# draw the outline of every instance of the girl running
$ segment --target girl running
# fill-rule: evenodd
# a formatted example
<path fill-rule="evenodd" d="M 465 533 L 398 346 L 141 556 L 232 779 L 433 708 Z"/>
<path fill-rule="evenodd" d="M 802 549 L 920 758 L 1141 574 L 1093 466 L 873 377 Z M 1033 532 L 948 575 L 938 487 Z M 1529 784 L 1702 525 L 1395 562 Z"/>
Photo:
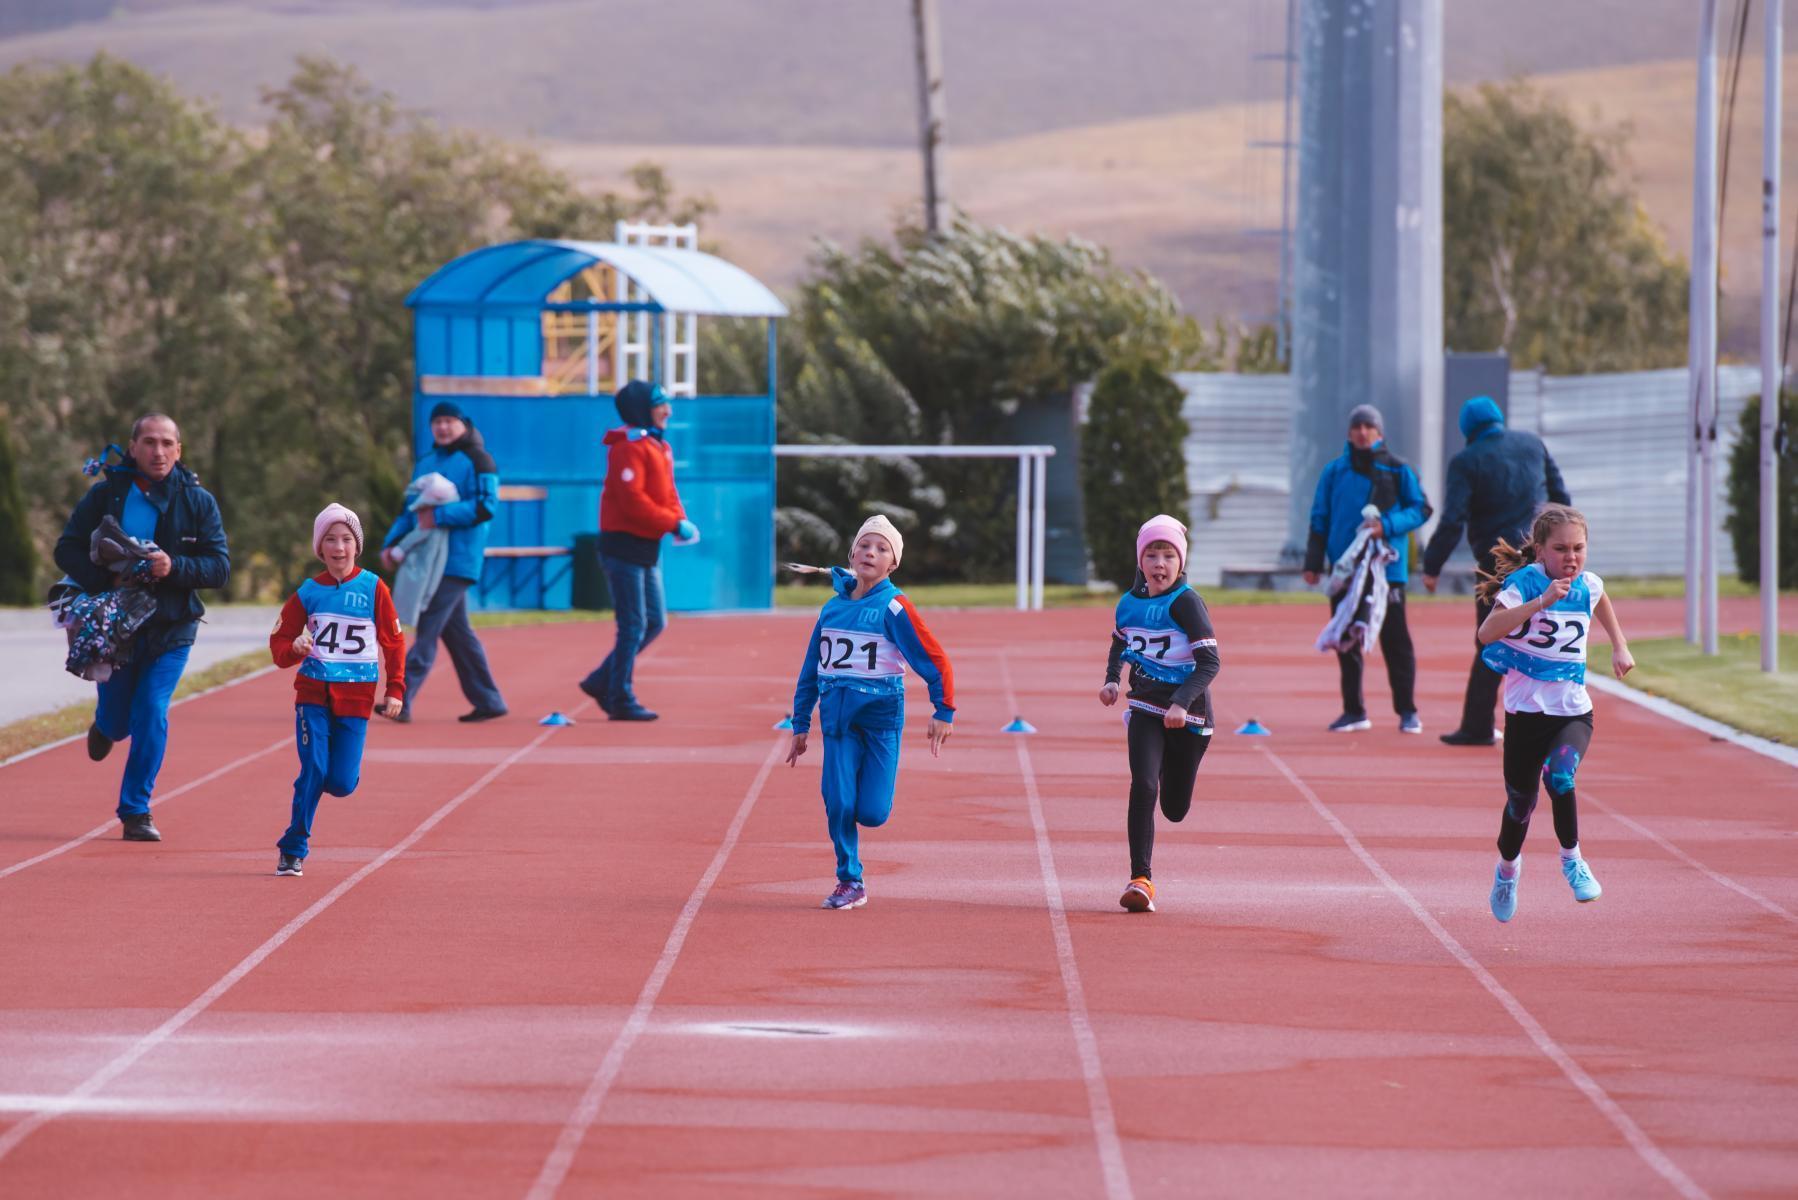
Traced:
<path fill-rule="evenodd" d="M 1584 685 L 1589 631 L 1594 617 L 1604 626 L 1612 647 L 1612 669 L 1620 679 L 1635 666 L 1602 579 L 1585 569 L 1588 530 L 1584 515 L 1569 507 L 1552 503 L 1541 510 L 1521 548 L 1500 540 L 1494 549 L 1496 571 L 1481 576 L 1479 598 L 1497 605 L 1477 631 L 1485 664 L 1504 675 L 1504 777 L 1507 800 L 1498 841 L 1500 855 L 1490 896 L 1491 911 L 1500 922 L 1509 922 L 1516 910 L 1521 851 L 1538 797 L 1538 776 L 1549 791 L 1563 874 L 1579 902 L 1595 901 L 1603 892 L 1579 851 L 1574 779 L 1593 733 L 1592 703 Z"/>
<path fill-rule="evenodd" d="M 301 770 L 295 782 L 290 824 L 279 842 L 278 876 L 301 876 L 315 813 L 322 793 L 345 797 L 356 790 L 369 716 L 374 710 L 391 719 L 400 716 L 405 693 L 404 639 L 389 590 L 381 579 L 355 565 L 363 549 L 362 527 L 356 513 L 333 502 L 315 517 L 312 546 L 327 570 L 305 581 L 285 604 L 270 639 L 271 656 L 278 667 L 300 666 L 296 681 L 296 741 Z M 385 663 L 387 682 L 383 704 L 375 707 L 379 660 Z"/>
<path fill-rule="evenodd" d="M 1161 513 L 1140 526 L 1136 542 L 1139 575 L 1117 606 L 1106 678 L 1098 697 L 1107 708 L 1117 703 L 1122 663 L 1130 662 L 1131 675 L 1125 715 L 1131 782 L 1127 823 L 1132 876 L 1119 904 L 1130 912 L 1155 912 L 1151 867 L 1156 803 L 1170 822 L 1181 822 L 1190 808 L 1197 770 L 1211 739 L 1213 724 L 1208 688 L 1220 669 L 1216 638 L 1203 600 L 1185 581 L 1187 527 L 1172 517 Z"/>
<path fill-rule="evenodd" d="M 830 836 L 836 852 L 837 885 L 821 906 L 829 910 L 864 906 L 867 898 L 859 852 L 858 826 L 879 827 L 891 816 L 904 717 L 905 668 L 908 663 L 926 682 L 934 709 L 926 737 L 935 757 L 951 733 L 954 711 L 952 670 L 948 658 L 914 607 L 888 578 L 903 556 L 903 536 L 884 516 L 875 515 L 861 525 L 849 556 L 850 569 L 831 568 L 834 590 L 815 625 L 793 699 L 793 734 L 786 762 L 793 766 L 806 749 L 814 704 L 819 708 L 824 734 L 822 790 Z"/>

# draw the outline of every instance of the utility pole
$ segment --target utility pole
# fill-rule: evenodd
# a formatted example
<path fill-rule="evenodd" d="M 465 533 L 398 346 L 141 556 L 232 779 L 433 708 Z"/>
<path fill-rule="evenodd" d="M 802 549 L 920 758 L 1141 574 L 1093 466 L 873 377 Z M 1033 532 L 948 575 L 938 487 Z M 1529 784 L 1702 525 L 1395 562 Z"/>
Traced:
<path fill-rule="evenodd" d="M 1690 298 L 1689 371 L 1693 401 L 1691 441 L 1688 453 L 1687 639 L 1700 642 L 1705 655 L 1717 654 L 1714 516 L 1715 496 L 1714 453 L 1716 346 L 1718 165 L 1717 161 L 1716 0 L 1700 0 L 1700 17 L 1694 171 L 1693 240 Z"/>
<path fill-rule="evenodd" d="M 925 229 L 929 233 L 936 234 L 948 225 L 950 218 L 946 176 L 943 159 L 944 109 L 942 53 L 936 0 L 912 0 L 918 77 L 920 136 L 923 165 Z"/>
<path fill-rule="evenodd" d="M 1782 92 L 1782 0 L 1764 0 L 1763 215 L 1762 244 L 1761 350 L 1760 479 L 1760 576 L 1762 611 L 1761 665 L 1764 672 L 1778 671 L 1778 547 L 1779 533 L 1777 432 L 1782 389 L 1781 348 L 1778 334 L 1780 267 L 1779 229 Z"/>

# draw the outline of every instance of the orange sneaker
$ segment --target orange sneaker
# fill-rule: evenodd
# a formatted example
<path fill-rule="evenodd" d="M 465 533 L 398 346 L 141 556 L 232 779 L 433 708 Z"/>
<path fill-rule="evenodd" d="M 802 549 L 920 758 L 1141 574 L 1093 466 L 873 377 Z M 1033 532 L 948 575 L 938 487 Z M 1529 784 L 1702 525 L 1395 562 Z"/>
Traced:
<path fill-rule="evenodd" d="M 1146 877 L 1134 877 L 1120 897 L 1119 904 L 1130 912 L 1156 912 L 1154 901 L 1154 884 Z"/>

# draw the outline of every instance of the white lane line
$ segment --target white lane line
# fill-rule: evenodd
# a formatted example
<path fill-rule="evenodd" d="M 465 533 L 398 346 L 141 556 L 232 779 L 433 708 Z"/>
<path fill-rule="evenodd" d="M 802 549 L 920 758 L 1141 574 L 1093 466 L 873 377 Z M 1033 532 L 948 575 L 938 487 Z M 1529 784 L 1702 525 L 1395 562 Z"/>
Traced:
<path fill-rule="evenodd" d="M 749 787 L 716 853 L 675 921 L 661 953 L 622 1028 L 607 1051 L 576 1108 L 572 1111 L 527 1195 L 533 1200 L 547 1200 L 555 1194 L 570 1170 L 583 1139 L 597 1119 L 604 1100 L 620 1074 L 625 1056 L 647 1027 L 652 1010 L 678 958 L 702 904 L 721 873 L 772 770 L 790 741 L 784 736 L 775 740 Z"/>
<path fill-rule="evenodd" d="M 311 922 L 370 875 L 415 845 L 422 837 L 511 766 L 551 737 L 556 730 L 550 727 L 496 765 L 469 787 L 435 811 L 399 842 L 356 871 L 270 937 L 194 1000 L 74 1088 L 0 1135 L 0 1161 L 38 1129 L 93 1097 L 156 1047 L 173 1037 Z"/>
<path fill-rule="evenodd" d="M 1101 1060 L 1097 1037 L 1093 1030 L 1066 916 L 1065 907 L 1026 736 L 1016 735 L 1014 740 L 1035 837 L 1036 848 L 1074 1040 L 1085 1083 L 1096 1147 L 1109 1200 L 1131 1200 L 1133 1193 Z M 1018 711 L 1007 654 L 999 655 L 1007 712 Z"/>
<path fill-rule="evenodd" d="M 276 667 L 271 664 L 216 685 L 174 700 L 170 705 L 171 709 L 212 694 L 248 682 L 275 671 Z M 36 747 L 0 761 L 0 769 L 84 738 L 86 731 Z"/>
<path fill-rule="evenodd" d="M 1551 1038 L 1535 1017 L 1416 900 L 1362 845 L 1355 836 L 1278 755 L 1262 745 L 1258 747 L 1373 875 L 1430 931 L 1439 943 L 1499 1002 L 1541 1051 L 1622 1135 L 1643 1161 L 1686 1200 L 1708 1200 L 1708 1194 L 1686 1175 L 1576 1061 Z"/>
<path fill-rule="evenodd" d="M 1589 802 L 1642 837 L 1652 842 L 1671 855 L 1708 877 L 1721 886 L 1735 892 L 1771 913 L 1791 922 L 1798 923 L 1798 916 L 1775 902 L 1709 867 L 1658 834 L 1598 798 L 1588 788 L 1580 787 L 1577 792 L 1579 801 Z"/>
<path fill-rule="evenodd" d="M 207 774 L 152 799 L 151 804 L 152 809 L 211 782 L 273 752 L 283 746 L 292 744 L 292 737 L 285 736 L 264 747 L 224 765 Z M 0 880 L 37 864 L 65 853 L 120 827 L 120 821 L 115 817 L 80 836 L 33 857 L 0 869 Z"/>
<path fill-rule="evenodd" d="M 1743 731 L 1693 711 L 1664 698 L 1647 693 L 1630 685 L 1591 671 L 1586 678 L 1587 686 L 1611 696 L 1628 701 L 1666 718 L 1782 763 L 1790 767 L 1798 767 L 1798 748 L 1787 746 Z"/>

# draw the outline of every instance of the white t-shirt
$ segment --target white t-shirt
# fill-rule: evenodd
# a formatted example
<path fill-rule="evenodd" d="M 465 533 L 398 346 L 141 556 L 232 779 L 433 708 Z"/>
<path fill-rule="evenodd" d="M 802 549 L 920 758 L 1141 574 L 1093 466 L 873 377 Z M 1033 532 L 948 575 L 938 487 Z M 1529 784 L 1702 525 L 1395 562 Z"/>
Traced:
<path fill-rule="evenodd" d="M 1588 570 L 1575 577 L 1568 596 L 1549 609 L 1534 613 L 1526 624 L 1493 646 L 1509 659 L 1504 680 L 1504 705 L 1506 712 L 1533 712 L 1570 717 L 1593 711 L 1593 704 L 1584 683 L 1587 650 L 1595 621 L 1595 609 L 1605 590 L 1602 579 Z M 1496 600 L 1500 607 L 1516 608 L 1545 593 L 1549 581 L 1539 566 L 1533 564 L 1508 577 Z M 1566 678 L 1543 677 L 1563 674 Z"/>

